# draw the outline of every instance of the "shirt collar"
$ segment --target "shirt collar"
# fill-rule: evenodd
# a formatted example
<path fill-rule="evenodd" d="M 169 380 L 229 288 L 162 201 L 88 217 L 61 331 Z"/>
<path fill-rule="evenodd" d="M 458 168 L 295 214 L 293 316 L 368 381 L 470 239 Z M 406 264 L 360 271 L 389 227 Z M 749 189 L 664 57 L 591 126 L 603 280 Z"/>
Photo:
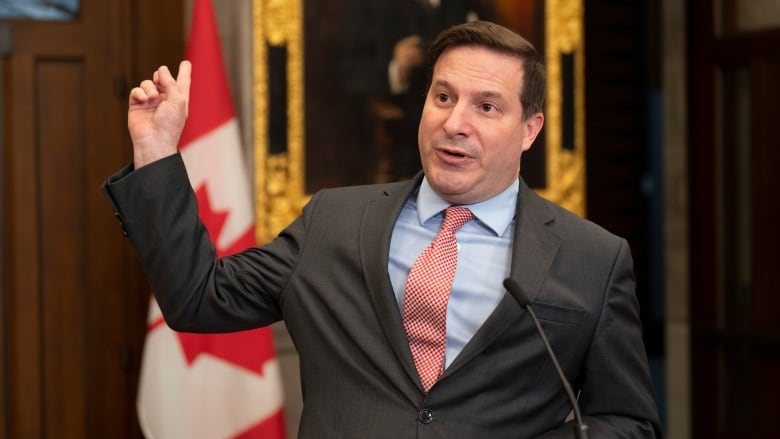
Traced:
<path fill-rule="evenodd" d="M 514 218 L 519 190 L 519 177 L 502 192 L 490 199 L 477 203 L 463 206 L 470 209 L 477 219 L 489 228 L 499 237 L 503 234 Z M 426 177 L 424 177 L 419 190 L 416 202 L 418 221 L 422 225 L 451 205 L 437 194 L 430 185 Z"/>

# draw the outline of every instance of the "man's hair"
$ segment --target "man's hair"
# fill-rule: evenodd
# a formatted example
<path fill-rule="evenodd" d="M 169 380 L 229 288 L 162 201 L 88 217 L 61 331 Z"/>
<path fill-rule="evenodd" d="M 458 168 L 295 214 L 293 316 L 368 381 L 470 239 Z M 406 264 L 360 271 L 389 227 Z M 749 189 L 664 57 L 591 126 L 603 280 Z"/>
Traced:
<path fill-rule="evenodd" d="M 546 88 L 545 70 L 542 59 L 535 48 L 531 43 L 516 32 L 491 22 L 483 21 L 474 21 L 452 27 L 440 33 L 430 47 L 429 52 L 430 67 L 429 78 L 432 78 L 433 70 L 437 61 L 444 51 L 451 48 L 468 46 L 475 47 L 481 47 L 519 58 L 523 61 L 523 81 L 521 85 L 520 100 L 523 110 L 523 118 L 526 119 L 534 114 L 543 113 Z"/>

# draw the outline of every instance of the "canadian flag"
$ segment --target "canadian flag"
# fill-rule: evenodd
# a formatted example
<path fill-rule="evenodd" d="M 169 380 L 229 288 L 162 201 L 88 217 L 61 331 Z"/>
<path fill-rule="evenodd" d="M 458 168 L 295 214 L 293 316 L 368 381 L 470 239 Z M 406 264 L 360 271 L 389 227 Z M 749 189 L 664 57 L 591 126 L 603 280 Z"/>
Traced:
<path fill-rule="evenodd" d="M 147 336 L 145 341 L 137 403 L 139 422 L 146 437 L 151 439 L 192 438 L 254 438 L 271 439 L 284 438 L 283 397 L 279 367 L 275 355 L 271 330 L 267 328 L 227 334 L 194 334 L 173 332 L 165 323 L 155 300 L 150 301 Z M 210 0 L 195 0 L 186 58 L 192 62 L 192 78 L 189 115 L 179 146 L 199 203 L 199 215 L 206 226 L 220 257 L 237 252 L 255 244 L 249 174 L 243 159 L 239 130 L 228 87 L 217 29 Z"/>

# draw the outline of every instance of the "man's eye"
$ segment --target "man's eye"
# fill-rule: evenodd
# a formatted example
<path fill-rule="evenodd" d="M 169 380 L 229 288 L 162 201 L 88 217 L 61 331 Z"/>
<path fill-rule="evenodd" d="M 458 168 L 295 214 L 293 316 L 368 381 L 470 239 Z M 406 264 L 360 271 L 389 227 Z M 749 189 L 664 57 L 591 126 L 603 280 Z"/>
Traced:
<path fill-rule="evenodd" d="M 484 103 L 480 105 L 481 110 L 485 112 L 492 112 L 496 110 L 496 107 L 492 104 L 488 103 Z"/>
<path fill-rule="evenodd" d="M 443 93 L 439 93 L 437 96 L 437 100 L 440 102 L 446 102 L 450 100 L 449 96 L 448 95 Z"/>

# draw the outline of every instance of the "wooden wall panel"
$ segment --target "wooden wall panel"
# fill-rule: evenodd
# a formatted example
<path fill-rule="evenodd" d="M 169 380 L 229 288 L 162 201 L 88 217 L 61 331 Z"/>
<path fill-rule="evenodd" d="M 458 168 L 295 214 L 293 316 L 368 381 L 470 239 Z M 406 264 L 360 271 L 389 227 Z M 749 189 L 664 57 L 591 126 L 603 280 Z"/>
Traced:
<path fill-rule="evenodd" d="M 41 59 L 35 65 L 37 145 L 38 159 L 36 174 L 39 190 L 35 203 L 40 216 L 40 238 L 46 250 L 39 252 L 42 341 L 42 360 L 41 364 L 45 405 L 42 416 L 45 432 L 63 431 L 62 437 L 85 437 L 85 395 L 87 384 L 85 314 L 86 296 L 85 279 L 87 267 L 84 248 L 89 239 L 86 224 L 85 200 L 87 193 L 85 185 L 84 129 L 85 123 L 85 79 L 83 61 L 76 59 Z"/>
<path fill-rule="evenodd" d="M 40 343 L 43 336 L 41 322 L 40 273 L 38 263 L 38 254 L 41 244 L 38 233 L 39 225 L 36 206 L 38 190 L 36 174 L 34 119 L 34 106 L 32 98 L 34 89 L 33 81 L 13 81 L 18 77 L 34 78 L 32 57 L 18 54 L 10 66 L 6 84 L 13 83 L 13 88 L 5 87 L 7 108 L 12 109 L 6 131 L 9 140 L 6 144 L 7 220 L 8 227 L 7 256 L 8 271 L 7 326 L 8 335 L 6 350 L 8 357 L 7 381 L 9 412 L 9 437 L 42 437 L 43 428 L 41 424 L 40 411 L 43 404 L 40 364 L 44 361 Z"/>

